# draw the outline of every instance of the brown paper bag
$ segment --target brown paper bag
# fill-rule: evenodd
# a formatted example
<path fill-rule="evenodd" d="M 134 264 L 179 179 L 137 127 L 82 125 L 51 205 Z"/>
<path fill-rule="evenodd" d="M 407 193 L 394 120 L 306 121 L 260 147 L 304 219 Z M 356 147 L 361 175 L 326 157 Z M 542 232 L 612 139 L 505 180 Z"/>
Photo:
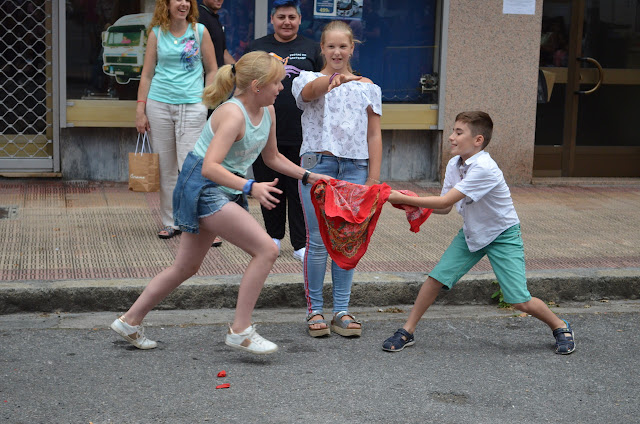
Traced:
<path fill-rule="evenodd" d="M 138 134 L 138 139 L 136 145 L 136 151 L 133 153 L 129 152 L 129 190 L 140 192 L 154 192 L 159 191 L 160 185 L 159 162 L 159 155 L 156 153 L 151 153 L 151 148 L 146 131 L 142 138 L 142 144 L 139 151 L 140 138 L 141 134 Z M 145 140 L 149 151 L 145 154 Z"/>

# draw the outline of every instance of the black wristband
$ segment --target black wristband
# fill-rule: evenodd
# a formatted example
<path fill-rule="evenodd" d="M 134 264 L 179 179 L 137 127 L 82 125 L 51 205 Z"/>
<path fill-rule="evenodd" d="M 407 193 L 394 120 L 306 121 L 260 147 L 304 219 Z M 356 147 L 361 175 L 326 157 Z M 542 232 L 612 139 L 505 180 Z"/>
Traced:
<path fill-rule="evenodd" d="M 307 185 L 309 176 L 310 176 L 311 172 L 307 170 L 306 169 L 301 179 L 301 181 L 303 185 Z"/>

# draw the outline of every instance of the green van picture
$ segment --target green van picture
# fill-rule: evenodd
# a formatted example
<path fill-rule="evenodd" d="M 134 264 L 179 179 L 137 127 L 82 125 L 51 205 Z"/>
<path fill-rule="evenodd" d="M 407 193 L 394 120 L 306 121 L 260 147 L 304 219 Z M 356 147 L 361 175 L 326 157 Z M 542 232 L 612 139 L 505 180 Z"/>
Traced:
<path fill-rule="evenodd" d="M 147 28 L 150 24 L 153 14 L 151 13 L 142 13 L 122 16 L 115 23 L 102 33 L 103 59 L 103 70 L 105 74 L 115 77 L 115 80 L 120 84 L 127 84 L 131 80 L 139 80 L 143 65 L 147 39 Z"/>

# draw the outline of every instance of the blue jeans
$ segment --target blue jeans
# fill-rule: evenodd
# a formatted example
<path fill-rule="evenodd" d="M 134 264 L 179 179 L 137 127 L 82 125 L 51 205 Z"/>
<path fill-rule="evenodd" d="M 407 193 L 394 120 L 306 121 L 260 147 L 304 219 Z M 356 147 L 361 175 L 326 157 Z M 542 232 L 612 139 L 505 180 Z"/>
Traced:
<path fill-rule="evenodd" d="M 304 185 L 300 184 L 300 190 L 307 231 L 307 243 L 304 261 L 304 281 L 308 312 L 323 310 L 323 285 L 326 268 L 328 253 L 322 240 L 316 215 L 311 199 L 311 184 Z M 307 169 L 315 173 L 324 174 L 334 178 L 357 184 L 364 184 L 368 176 L 368 159 L 350 159 L 314 153 L 315 157 L 311 163 L 318 161 L 312 166 L 307 165 Z M 341 269 L 332 259 L 331 268 L 333 295 L 333 312 L 348 311 L 354 269 L 348 270 Z M 303 155 L 302 166 L 305 167 L 306 158 L 309 154 Z"/>

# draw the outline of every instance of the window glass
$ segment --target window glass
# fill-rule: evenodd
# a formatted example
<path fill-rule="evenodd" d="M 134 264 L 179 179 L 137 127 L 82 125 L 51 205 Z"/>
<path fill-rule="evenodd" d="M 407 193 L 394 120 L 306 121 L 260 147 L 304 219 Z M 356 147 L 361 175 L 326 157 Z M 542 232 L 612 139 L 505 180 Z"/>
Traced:
<path fill-rule="evenodd" d="M 67 99 L 78 99 L 135 100 L 145 53 L 148 27 L 151 21 L 155 4 L 155 0 L 66 0 Z M 249 41 L 254 38 L 254 20 L 255 0 L 227 0 L 219 13 L 221 21 L 225 28 L 229 52 L 237 59 L 242 55 Z"/>
<path fill-rule="evenodd" d="M 344 19 L 348 21 L 356 38 L 361 41 L 355 48 L 352 66 L 355 71 L 373 80 L 382 90 L 383 101 L 388 102 L 423 103 L 437 103 L 437 76 L 434 67 L 434 55 L 437 54 L 435 43 L 436 11 L 436 0 L 337 0 L 336 5 L 336 18 L 324 18 L 314 15 L 314 0 L 300 0 L 302 20 L 298 33 L 319 42 L 322 30 L 330 19 Z M 268 32 L 273 34 L 273 28 L 269 23 Z M 273 1 L 269 0 L 269 16 Z"/>
<path fill-rule="evenodd" d="M 139 1 L 91 0 L 67 0 L 66 7 L 67 97 L 71 99 L 113 99 L 132 100 L 136 98 L 138 81 L 146 44 L 145 22 L 150 23 L 150 15 L 142 15 Z"/>
<path fill-rule="evenodd" d="M 226 0 L 219 12 L 220 20 L 224 28 L 227 48 L 230 54 L 237 60 L 244 54 L 249 42 L 254 39 L 255 5 L 255 0 Z"/>
<path fill-rule="evenodd" d="M 436 0 L 341 0 L 335 2 L 339 18 L 348 20 L 356 38 L 362 42 L 356 46 L 352 63 L 355 71 L 370 78 L 381 87 L 384 102 L 437 103 L 437 76 L 433 57 L 438 53 L 435 44 Z M 67 98 L 136 100 L 139 79 L 146 43 L 146 30 L 155 2 L 151 0 L 130 1 L 110 0 L 66 0 Z M 243 54 L 249 41 L 254 38 L 255 0 L 226 0 L 219 14 L 225 30 L 228 51 L 237 59 Z M 302 20 L 299 33 L 318 41 L 328 19 L 314 16 L 314 0 L 301 0 Z M 273 0 L 268 0 L 270 11 Z M 274 32 L 269 24 L 269 33 Z"/>

